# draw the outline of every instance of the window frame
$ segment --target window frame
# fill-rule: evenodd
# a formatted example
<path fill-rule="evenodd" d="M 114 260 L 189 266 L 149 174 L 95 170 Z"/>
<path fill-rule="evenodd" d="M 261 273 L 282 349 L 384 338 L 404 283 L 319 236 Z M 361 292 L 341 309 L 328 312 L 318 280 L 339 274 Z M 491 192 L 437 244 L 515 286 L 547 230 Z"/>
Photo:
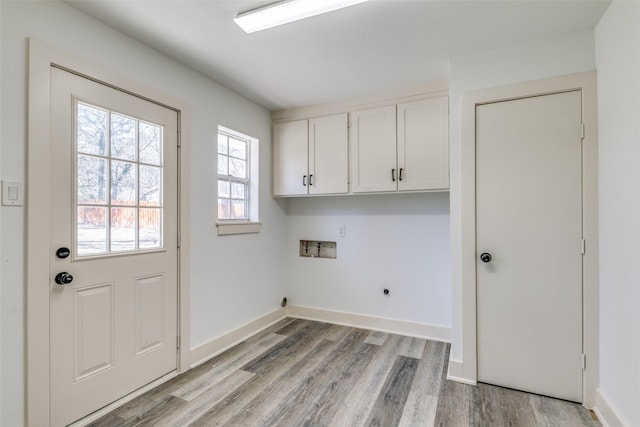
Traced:
<path fill-rule="evenodd" d="M 260 232 L 261 226 L 259 219 L 259 140 L 253 137 L 223 126 L 219 125 L 217 129 L 216 138 L 216 183 L 215 187 L 216 195 L 216 225 L 219 235 L 254 233 Z M 218 152 L 217 142 L 220 134 L 239 140 L 247 142 L 247 154 L 246 162 L 247 178 L 237 178 L 230 175 L 219 175 L 217 171 L 218 158 L 222 154 Z M 228 178 L 229 185 L 234 182 L 246 184 L 246 191 L 245 198 L 247 217 L 246 219 L 226 219 L 218 217 L 218 208 L 220 199 L 218 195 L 218 183 L 221 178 Z M 235 200 L 230 196 L 227 200 Z M 233 158 L 227 154 L 226 156 Z"/>

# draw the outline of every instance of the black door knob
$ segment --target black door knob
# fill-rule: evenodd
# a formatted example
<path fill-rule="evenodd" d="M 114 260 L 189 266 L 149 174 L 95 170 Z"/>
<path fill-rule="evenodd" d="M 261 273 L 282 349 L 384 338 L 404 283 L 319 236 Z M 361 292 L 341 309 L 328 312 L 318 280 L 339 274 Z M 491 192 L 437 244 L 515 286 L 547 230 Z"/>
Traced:
<path fill-rule="evenodd" d="M 480 256 L 481 261 L 485 262 L 486 263 L 490 262 L 492 259 L 492 255 L 489 253 L 485 253 L 487 252 L 483 253 Z"/>
<path fill-rule="evenodd" d="M 64 285 L 69 284 L 73 281 L 73 277 L 70 273 L 66 272 L 62 272 L 57 274 L 55 278 L 55 282 L 59 285 Z"/>

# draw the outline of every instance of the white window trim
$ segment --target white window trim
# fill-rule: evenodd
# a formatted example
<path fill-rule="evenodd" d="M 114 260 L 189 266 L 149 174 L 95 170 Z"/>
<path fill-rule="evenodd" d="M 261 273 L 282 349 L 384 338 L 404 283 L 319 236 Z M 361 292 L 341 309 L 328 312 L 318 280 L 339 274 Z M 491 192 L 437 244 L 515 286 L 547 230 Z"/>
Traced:
<path fill-rule="evenodd" d="M 249 156 L 249 220 L 221 220 L 216 218 L 217 233 L 219 236 L 226 235 L 260 233 L 262 224 L 259 220 L 259 140 L 255 138 L 226 127 L 219 125 L 218 131 L 240 139 L 249 140 Z"/>

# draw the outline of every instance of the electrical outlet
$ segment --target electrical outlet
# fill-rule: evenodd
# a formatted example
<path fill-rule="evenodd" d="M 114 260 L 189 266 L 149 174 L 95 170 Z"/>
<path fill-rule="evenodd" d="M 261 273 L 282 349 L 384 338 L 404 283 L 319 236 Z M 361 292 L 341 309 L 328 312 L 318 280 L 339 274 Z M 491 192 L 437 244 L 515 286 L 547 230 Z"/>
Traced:
<path fill-rule="evenodd" d="M 340 226 L 339 225 L 337 231 L 338 237 L 344 237 L 346 232 L 346 227 L 343 225 Z"/>

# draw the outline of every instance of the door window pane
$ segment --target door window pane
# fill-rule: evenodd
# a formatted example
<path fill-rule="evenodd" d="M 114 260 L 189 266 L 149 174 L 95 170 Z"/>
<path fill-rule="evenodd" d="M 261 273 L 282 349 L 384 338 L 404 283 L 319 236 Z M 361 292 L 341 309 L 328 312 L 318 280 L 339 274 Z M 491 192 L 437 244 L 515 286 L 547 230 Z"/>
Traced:
<path fill-rule="evenodd" d="M 158 126 L 141 122 L 139 125 L 140 162 L 156 165 L 161 165 L 162 153 L 161 149 L 162 143 L 162 128 Z"/>
<path fill-rule="evenodd" d="M 160 248 L 162 244 L 161 239 L 161 210 L 156 208 L 152 209 L 143 209 L 141 208 L 139 212 L 138 224 L 139 240 L 139 245 L 140 249 L 145 249 Z"/>
<path fill-rule="evenodd" d="M 107 249 L 107 229 L 106 225 L 107 221 L 106 214 L 107 211 L 105 207 L 87 206 L 82 206 L 77 208 L 77 226 L 76 230 L 77 238 L 77 252 L 79 256 L 105 253 Z"/>
<path fill-rule="evenodd" d="M 162 181 L 161 180 L 161 168 L 152 166 L 140 165 L 139 170 L 140 177 L 139 186 L 139 197 L 141 206 L 160 206 L 160 193 Z"/>
<path fill-rule="evenodd" d="M 112 204 L 121 205 L 134 205 L 136 200 L 136 164 L 130 162 L 112 161 L 111 176 L 111 199 Z"/>
<path fill-rule="evenodd" d="M 81 103 L 77 103 L 77 147 L 78 152 L 103 156 L 107 155 L 108 115 L 108 111 Z"/>
<path fill-rule="evenodd" d="M 111 116 L 111 157 L 128 160 L 136 160 L 136 127 L 137 121 L 132 118 L 113 113 Z"/>
<path fill-rule="evenodd" d="M 130 208 L 116 207 L 111 209 L 110 221 L 111 225 L 110 234 L 111 234 L 110 245 L 110 249 L 112 252 L 121 251 L 130 251 L 136 249 L 136 208 Z"/>
<path fill-rule="evenodd" d="M 103 158 L 84 155 L 78 155 L 77 160 L 77 197 L 78 203 L 87 204 L 107 204 L 107 185 L 108 181 L 107 172 L 107 160 Z"/>

